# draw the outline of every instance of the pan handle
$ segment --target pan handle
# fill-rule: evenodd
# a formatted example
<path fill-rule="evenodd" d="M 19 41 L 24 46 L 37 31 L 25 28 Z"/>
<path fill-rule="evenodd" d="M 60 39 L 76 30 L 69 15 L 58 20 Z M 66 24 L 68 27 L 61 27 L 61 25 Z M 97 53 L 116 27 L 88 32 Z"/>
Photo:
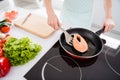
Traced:
<path fill-rule="evenodd" d="M 104 27 L 96 32 L 97 35 L 99 35 L 104 32 L 105 26 Z"/>
<path fill-rule="evenodd" d="M 103 42 L 103 44 L 106 44 L 106 40 L 105 39 L 101 39 Z"/>

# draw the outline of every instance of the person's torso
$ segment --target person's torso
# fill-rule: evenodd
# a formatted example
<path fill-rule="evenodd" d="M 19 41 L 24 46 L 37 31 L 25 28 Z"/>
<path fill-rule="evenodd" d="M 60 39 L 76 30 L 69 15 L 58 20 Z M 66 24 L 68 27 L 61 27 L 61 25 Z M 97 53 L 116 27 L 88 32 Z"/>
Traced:
<path fill-rule="evenodd" d="M 82 13 L 91 11 L 93 7 L 93 0 L 64 0 L 63 9 L 64 9 L 78 13 Z"/>
<path fill-rule="evenodd" d="M 93 0 L 64 0 L 63 6 L 61 14 L 61 17 L 63 22 L 69 24 L 70 22 L 70 25 L 83 26 L 89 26 L 91 23 L 92 14 L 93 10 Z"/>

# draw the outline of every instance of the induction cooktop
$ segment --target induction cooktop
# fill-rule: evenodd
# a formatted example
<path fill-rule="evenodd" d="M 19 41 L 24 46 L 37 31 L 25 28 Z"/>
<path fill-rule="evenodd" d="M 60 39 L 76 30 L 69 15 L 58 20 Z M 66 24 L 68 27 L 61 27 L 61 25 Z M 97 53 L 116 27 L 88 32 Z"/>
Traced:
<path fill-rule="evenodd" d="M 104 46 L 103 51 L 96 57 L 85 60 L 75 59 L 68 55 L 66 53 L 60 46 L 59 42 L 57 42 L 40 60 L 23 76 L 28 80 L 120 80 L 120 47 L 117 49 L 113 49 L 107 46 Z"/>

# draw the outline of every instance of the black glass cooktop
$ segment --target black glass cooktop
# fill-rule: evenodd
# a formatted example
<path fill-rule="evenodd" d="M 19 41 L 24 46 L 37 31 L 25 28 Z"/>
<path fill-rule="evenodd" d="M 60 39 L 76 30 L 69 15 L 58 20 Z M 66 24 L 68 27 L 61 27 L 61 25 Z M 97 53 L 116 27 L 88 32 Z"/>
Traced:
<path fill-rule="evenodd" d="M 119 48 L 117 49 L 116 50 L 106 46 L 104 48 L 100 55 L 94 58 L 89 59 L 85 60 L 81 60 L 75 59 L 66 54 L 62 48 L 60 47 L 59 42 L 57 42 L 40 60 L 34 65 L 28 73 L 26 73 L 24 77 L 28 80 L 120 80 L 120 50 Z"/>

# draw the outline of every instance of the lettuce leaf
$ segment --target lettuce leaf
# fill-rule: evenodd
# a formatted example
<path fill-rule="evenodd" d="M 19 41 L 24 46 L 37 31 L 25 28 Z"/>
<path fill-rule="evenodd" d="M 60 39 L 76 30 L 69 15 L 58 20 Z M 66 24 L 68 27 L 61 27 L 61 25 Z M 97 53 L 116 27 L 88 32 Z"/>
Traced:
<path fill-rule="evenodd" d="M 6 42 L 5 41 L 4 48 L 4 54 L 9 60 L 12 66 L 22 65 L 26 63 L 34 58 L 35 58 L 36 55 L 41 51 L 42 47 L 42 46 L 37 44 L 33 44 L 28 37 L 24 37 L 19 39 L 12 37 Z"/>

